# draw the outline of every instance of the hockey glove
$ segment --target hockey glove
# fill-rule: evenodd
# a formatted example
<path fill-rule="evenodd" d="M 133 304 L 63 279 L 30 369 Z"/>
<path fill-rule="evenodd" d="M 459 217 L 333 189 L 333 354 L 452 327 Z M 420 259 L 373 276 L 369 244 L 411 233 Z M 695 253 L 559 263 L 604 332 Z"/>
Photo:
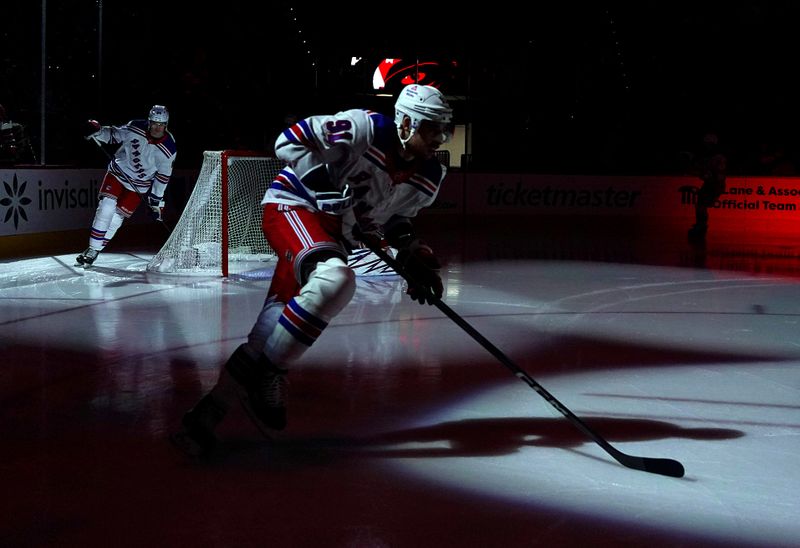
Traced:
<path fill-rule="evenodd" d="M 163 210 L 165 206 L 165 202 L 162 197 L 161 199 L 151 195 L 148 195 L 148 205 L 151 210 L 150 214 L 154 220 L 158 221 L 162 221 Z"/>
<path fill-rule="evenodd" d="M 419 239 L 415 239 L 409 246 L 399 250 L 396 258 L 406 272 L 408 284 L 406 293 L 414 300 L 422 304 L 433 304 L 434 298 L 440 299 L 443 294 L 443 284 L 439 272 L 441 267 L 431 248 Z"/>
<path fill-rule="evenodd" d="M 358 223 L 353 226 L 353 235 L 368 248 L 383 248 L 387 247 L 387 244 L 382 233 L 379 228 L 374 225 L 363 229 Z"/>
<path fill-rule="evenodd" d="M 101 124 L 96 120 L 88 120 L 85 124 L 85 129 L 84 134 L 86 140 L 90 140 L 95 137 L 98 136 L 102 128 Z"/>

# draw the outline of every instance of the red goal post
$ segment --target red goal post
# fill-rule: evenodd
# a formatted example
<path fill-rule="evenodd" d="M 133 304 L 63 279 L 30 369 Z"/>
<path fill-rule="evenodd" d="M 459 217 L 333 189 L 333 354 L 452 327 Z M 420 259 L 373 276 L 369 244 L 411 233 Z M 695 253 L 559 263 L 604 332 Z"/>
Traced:
<path fill-rule="evenodd" d="M 179 220 L 168 239 L 147 265 L 147 272 L 228 276 L 236 262 L 252 266 L 253 262 L 270 260 L 275 255 L 265 240 L 261 227 L 262 209 L 260 203 L 266 190 L 284 165 L 281 161 L 262 153 L 251 151 L 226 150 L 204 152 L 202 167 L 189 199 Z"/>

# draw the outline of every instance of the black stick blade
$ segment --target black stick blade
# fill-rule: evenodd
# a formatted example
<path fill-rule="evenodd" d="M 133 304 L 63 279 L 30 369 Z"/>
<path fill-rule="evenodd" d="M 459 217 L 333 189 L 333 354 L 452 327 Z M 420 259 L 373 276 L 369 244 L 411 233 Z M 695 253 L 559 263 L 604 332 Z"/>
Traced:
<path fill-rule="evenodd" d="M 645 471 L 657 474 L 673 477 L 680 478 L 684 476 L 685 472 L 683 465 L 679 462 L 673 459 L 657 458 L 643 458 Z"/>
<path fill-rule="evenodd" d="M 630 468 L 652 473 L 671 477 L 680 478 L 684 476 L 685 472 L 683 465 L 674 459 L 660 458 L 640 457 L 628 455 L 621 452 L 617 451 L 611 454 L 623 465 Z"/>

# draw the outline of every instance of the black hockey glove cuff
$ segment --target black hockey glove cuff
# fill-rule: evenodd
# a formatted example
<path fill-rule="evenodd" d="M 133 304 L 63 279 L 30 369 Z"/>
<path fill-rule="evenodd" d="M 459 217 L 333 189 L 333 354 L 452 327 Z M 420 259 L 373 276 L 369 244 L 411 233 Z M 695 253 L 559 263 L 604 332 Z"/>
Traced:
<path fill-rule="evenodd" d="M 386 248 L 386 242 L 383 234 L 377 226 L 371 225 L 367 227 L 363 227 L 357 223 L 353 227 L 352 231 L 355 238 L 359 241 L 363 243 L 366 248 Z"/>
<path fill-rule="evenodd" d="M 403 268 L 407 277 L 408 287 L 406 293 L 414 300 L 422 304 L 433 304 L 435 299 L 441 299 L 443 292 L 443 284 L 439 273 L 441 267 L 431 248 L 419 239 L 415 239 L 408 246 L 398 250 L 397 260 Z"/>
<path fill-rule="evenodd" d="M 353 235 L 368 247 L 376 247 L 385 248 L 390 246 L 398 250 L 409 247 L 415 239 L 415 231 L 413 226 L 408 218 L 395 216 L 381 228 L 369 219 L 362 220 L 355 225 L 353 229 Z"/>
<path fill-rule="evenodd" d="M 385 239 L 391 247 L 399 250 L 410 246 L 416 238 L 414 227 L 409 219 L 401 217 L 393 217 L 384 227 Z"/>

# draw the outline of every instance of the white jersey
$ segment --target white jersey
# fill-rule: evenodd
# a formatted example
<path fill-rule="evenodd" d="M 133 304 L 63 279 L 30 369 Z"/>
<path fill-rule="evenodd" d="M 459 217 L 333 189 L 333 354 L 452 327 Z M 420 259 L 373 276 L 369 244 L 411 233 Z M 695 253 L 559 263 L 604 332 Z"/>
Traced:
<path fill-rule="evenodd" d="M 99 141 L 111 144 L 121 144 L 113 159 L 109 164 L 108 169 L 122 184 L 125 188 L 143 195 L 149 193 L 158 200 L 162 198 L 172 173 L 173 165 L 177 152 L 173 136 L 167 130 L 161 139 L 156 140 L 148 135 L 148 120 L 133 120 L 122 126 L 103 126 L 96 136 Z"/>
<path fill-rule="evenodd" d="M 352 196 L 352 206 L 343 211 L 344 235 L 353 242 L 352 229 L 355 222 L 365 231 L 380 230 L 394 217 L 413 218 L 422 209 L 434 202 L 447 170 L 436 158 L 405 161 L 399 157 L 397 131 L 393 120 L 384 115 L 364 110 L 354 109 L 335 114 L 309 117 L 284 130 L 275 143 L 276 156 L 287 163 L 266 192 L 262 202 L 304 206 L 313 211 L 320 211 L 318 200 L 322 192 L 343 192 Z"/>

